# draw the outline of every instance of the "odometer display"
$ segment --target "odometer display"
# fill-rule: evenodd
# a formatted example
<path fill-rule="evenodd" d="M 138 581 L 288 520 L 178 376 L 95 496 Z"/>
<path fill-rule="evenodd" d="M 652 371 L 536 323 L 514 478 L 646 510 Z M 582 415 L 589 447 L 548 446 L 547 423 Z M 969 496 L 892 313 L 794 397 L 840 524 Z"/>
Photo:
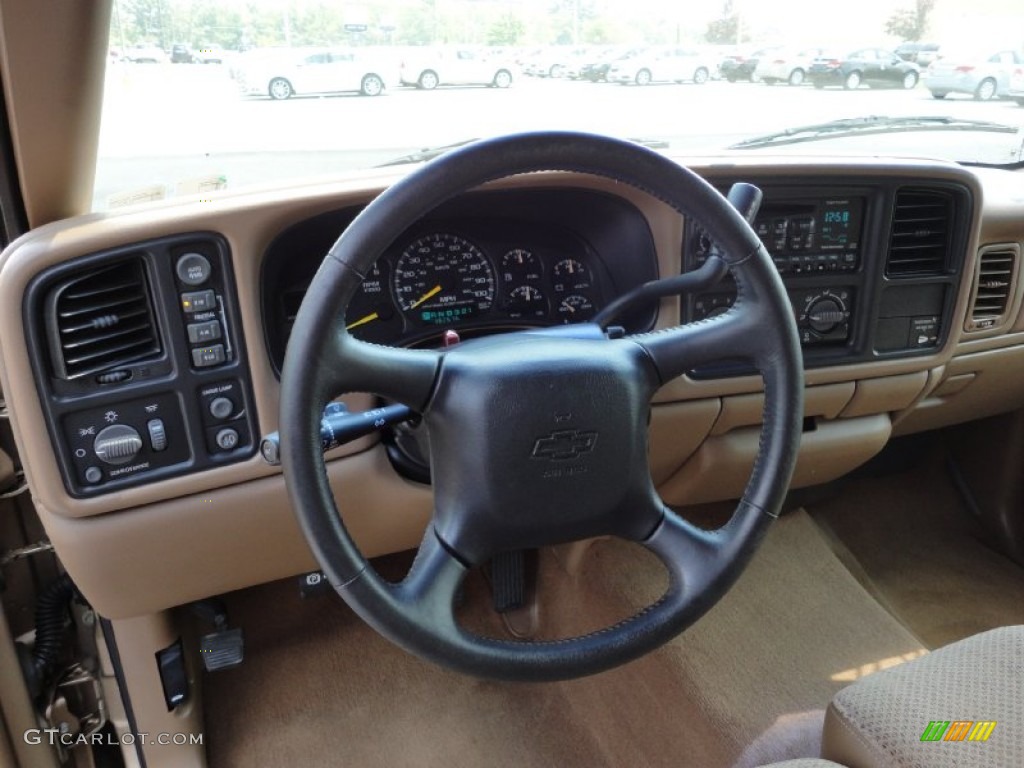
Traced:
<path fill-rule="evenodd" d="M 399 307 L 412 319 L 428 325 L 446 325 L 487 312 L 493 307 L 495 292 L 495 279 L 492 266 L 481 250 L 464 238 L 450 234 L 438 233 L 419 238 L 404 250 L 396 263 L 393 278 L 394 295 Z"/>

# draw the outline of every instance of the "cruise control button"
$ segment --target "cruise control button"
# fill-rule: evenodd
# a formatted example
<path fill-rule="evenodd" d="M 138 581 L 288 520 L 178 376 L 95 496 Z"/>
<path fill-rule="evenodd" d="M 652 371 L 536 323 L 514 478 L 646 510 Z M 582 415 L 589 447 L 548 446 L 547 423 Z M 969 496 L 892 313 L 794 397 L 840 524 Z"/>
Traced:
<path fill-rule="evenodd" d="M 217 432 L 215 439 L 216 443 L 221 450 L 228 451 L 234 449 L 239 444 L 239 436 L 237 431 L 231 428 L 225 428 Z"/>
<path fill-rule="evenodd" d="M 204 256 L 198 253 L 191 252 L 180 257 L 176 264 L 176 273 L 180 281 L 190 286 L 197 286 L 206 282 L 210 277 L 212 270 L 209 260 Z"/>
<path fill-rule="evenodd" d="M 193 363 L 194 367 L 201 368 L 213 366 L 225 362 L 226 358 L 225 348 L 222 344 L 212 345 L 212 346 L 193 349 L 192 354 Z"/>
<path fill-rule="evenodd" d="M 216 297 L 213 290 L 204 290 L 206 291 L 187 292 L 180 295 L 182 308 L 185 312 L 192 313 L 211 310 L 216 308 Z"/>
<path fill-rule="evenodd" d="M 219 339 L 222 337 L 221 325 L 219 320 L 213 320 L 203 323 L 191 323 L 187 325 L 187 330 L 190 344 L 205 343 Z"/>

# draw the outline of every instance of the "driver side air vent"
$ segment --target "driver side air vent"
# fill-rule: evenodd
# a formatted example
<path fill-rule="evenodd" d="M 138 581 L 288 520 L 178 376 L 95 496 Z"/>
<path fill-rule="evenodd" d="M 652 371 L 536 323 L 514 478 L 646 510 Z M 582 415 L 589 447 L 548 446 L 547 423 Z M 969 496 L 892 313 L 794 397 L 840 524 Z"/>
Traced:
<path fill-rule="evenodd" d="M 917 189 L 900 189 L 896 195 L 886 267 L 886 276 L 895 278 L 940 275 L 945 273 L 949 262 L 950 240 L 950 225 L 953 215 L 952 196 L 941 191 Z"/>
<path fill-rule="evenodd" d="M 967 331 L 978 331 L 993 328 L 1003 323 L 1013 295 L 1017 277 L 1017 269 L 1020 253 L 1020 246 L 1015 244 L 985 246 L 980 251 L 969 316 L 966 326 Z"/>
<path fill-rule="evenodd" d="M 68 380 L 153 357 L 162 352 L 145 272 L 141 260 L 134 259 L 98 269 L 65 280 L 50 291 L 46 304 L 46 324 L 53 368 L 57 377 Z"/>

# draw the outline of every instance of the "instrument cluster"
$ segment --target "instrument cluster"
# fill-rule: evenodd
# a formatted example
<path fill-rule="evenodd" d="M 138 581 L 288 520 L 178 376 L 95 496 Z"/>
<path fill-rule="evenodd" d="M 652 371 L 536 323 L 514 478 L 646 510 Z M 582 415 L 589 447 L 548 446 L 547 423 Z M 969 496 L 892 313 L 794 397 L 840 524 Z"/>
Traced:
<path fill-rule="evenodd" d="M 603 266 L 580 239 L 554 228 L 532 228 L 527 238 L 510 228 L 494 225 L 475 228 L 433 228 L 411 234 L 383 255 L 377 262 L 350 303 L 345 316 L 347 329 L 359 339 L 389 345 L 429 344 L 448 330 L 473 333 L 493 330 L 585 322 L 592 318 L 601 306 L 607 281 Z"/>

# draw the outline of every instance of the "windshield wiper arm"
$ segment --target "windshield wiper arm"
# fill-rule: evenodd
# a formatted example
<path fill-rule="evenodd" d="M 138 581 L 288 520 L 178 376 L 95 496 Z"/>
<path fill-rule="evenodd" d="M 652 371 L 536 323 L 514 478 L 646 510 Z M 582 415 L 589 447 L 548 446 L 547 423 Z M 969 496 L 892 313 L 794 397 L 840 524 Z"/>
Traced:
<path fill-rule="evenodd" d="M 1019 127 L 988 121 L 963 119 L 945 116 L 913 116 L 901 117 L 879 116 L 865 116 L 796 127 L 751 138 L 732 145 L 728 149 L 751 149 L 769 146 L 776 146 L 836 138 L 847 136 L 918 131 L 979 131 L 1009 133 L 1016 133 L 1020 131 Z"/>
<path fill-rule="evenodd" d="M 450 144 L 424 148 L 388 161 L 375 167 L 387 167 L 427 162 L 452 150 L 471 144 L 478 140 L 474 138 Z M 640 138 L 631 137 L 626 140 L 651 149 L 665 149 L 669 147 L 669 143 L 663 139 Z"/>
<path fill-rule="evenodd" d="M 414 152 L 404 155 L 398 157 L 381 164 L 375 167 L 384 167 L 420 163 L 429 161 L 447 152 L 472 143 L 478 140 L 474 138 L 450 144 L 423 148 Z"/>

